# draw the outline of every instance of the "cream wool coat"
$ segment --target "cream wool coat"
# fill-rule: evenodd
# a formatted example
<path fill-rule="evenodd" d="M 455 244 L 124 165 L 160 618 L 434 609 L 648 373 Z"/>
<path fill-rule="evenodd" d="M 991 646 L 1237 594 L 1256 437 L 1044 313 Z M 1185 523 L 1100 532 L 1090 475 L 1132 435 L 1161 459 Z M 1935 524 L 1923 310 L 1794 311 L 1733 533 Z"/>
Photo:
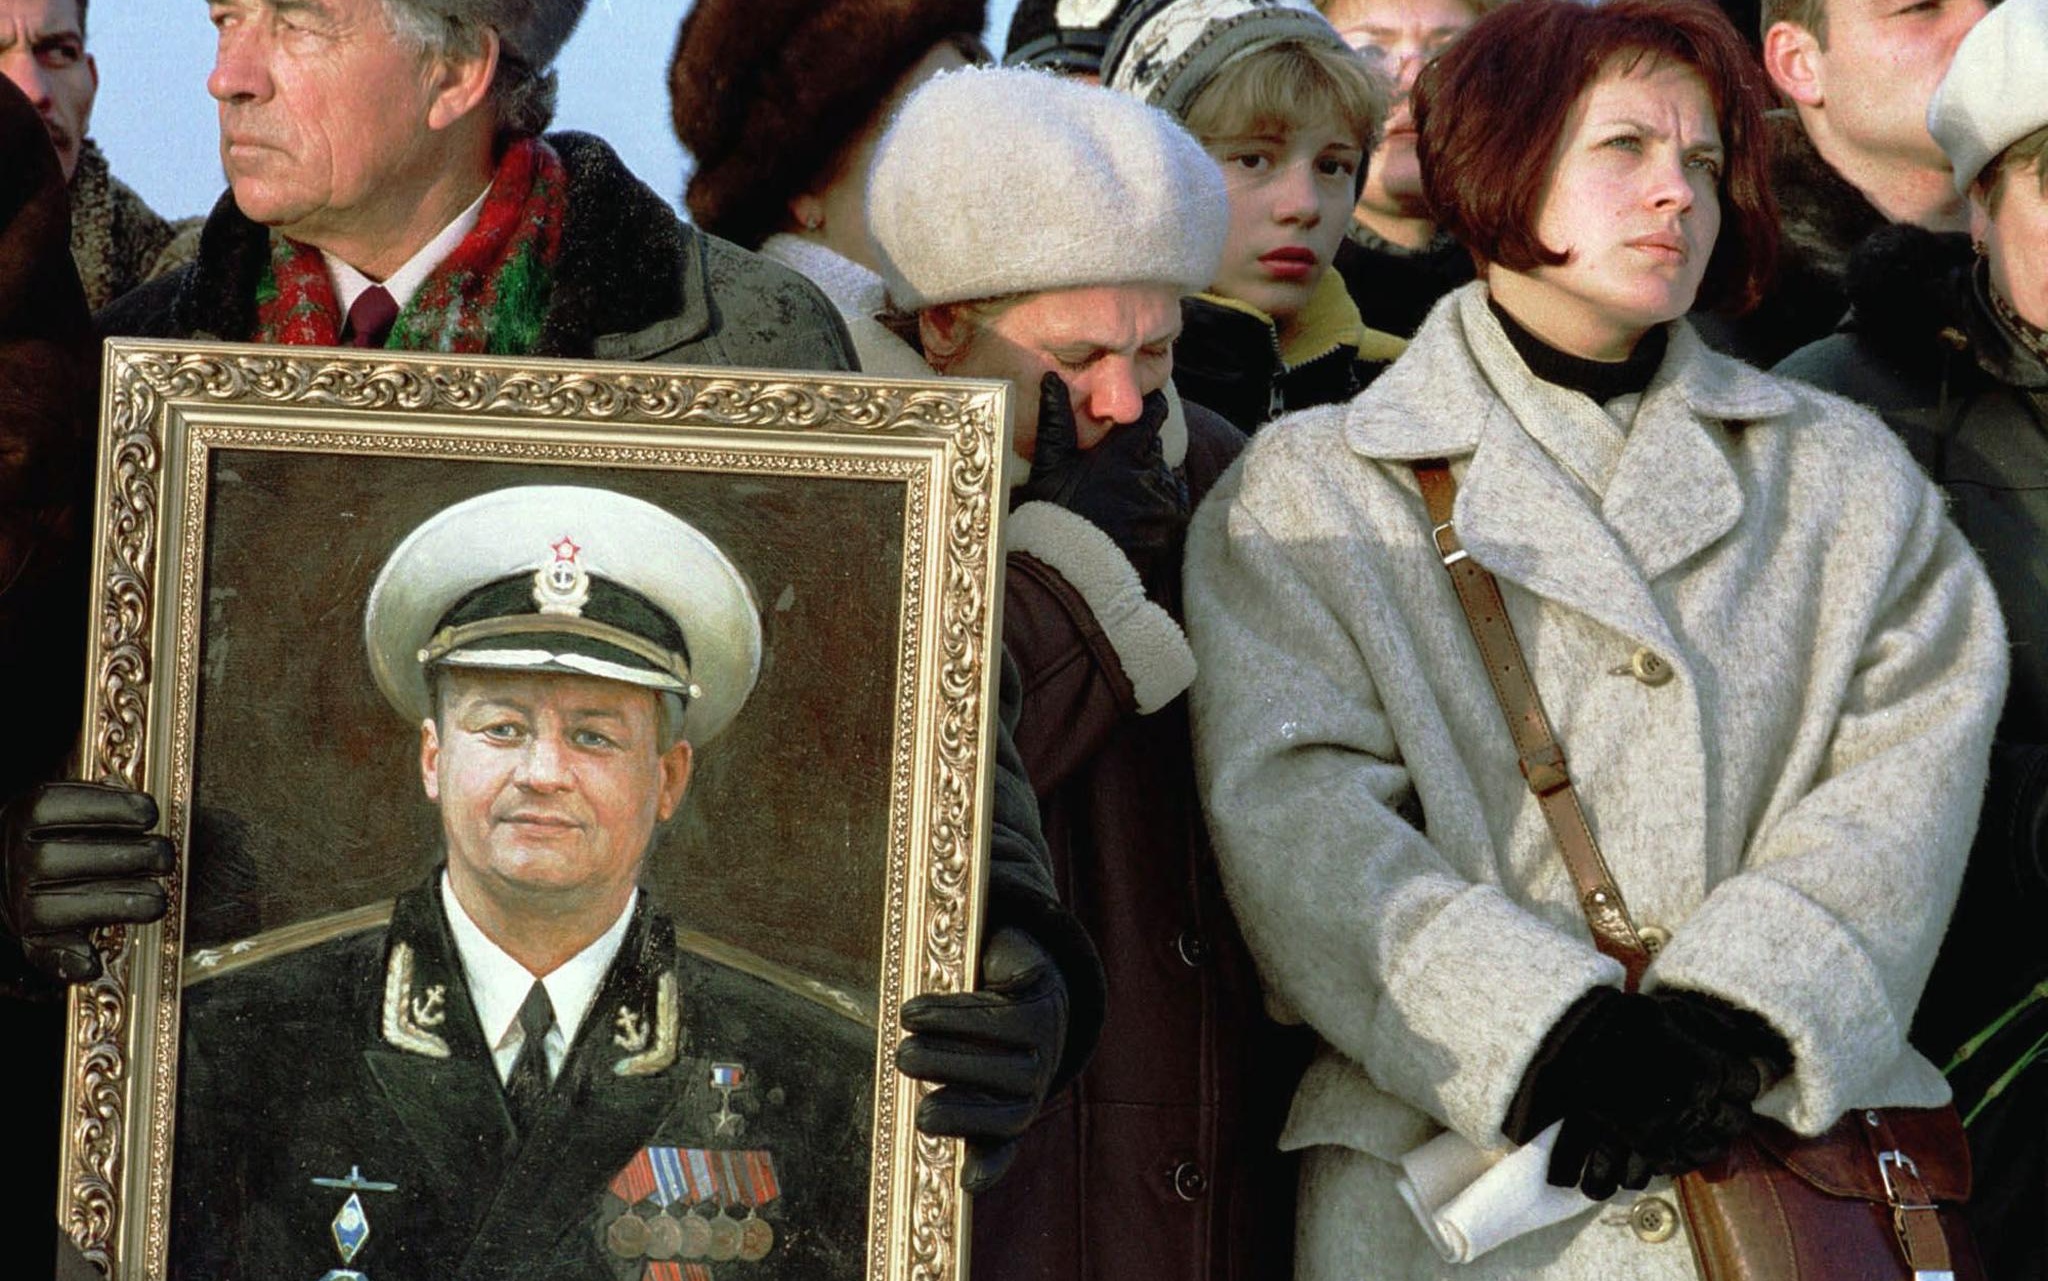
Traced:
<path fill-rule="evenodd" d="M 1262 432 L 1196 515 L 1187 551 L 1187 627 L 1200 672 L 1191 693 L 1198 762 L 1226 887 L 1273 998 L 1317 1027 L 1326 1045 L 1297 1094 L 1283 1146 L 1314 1148 L 1304 1180 L 1302 1277 L 1691 1276 L 1684 1234 L 1648 1247 L 1627 1229 L 1628 1191 L 1602 1210 L 1525 1238 L 1464 1268 L 1440 1264 L 1393 1196 L 1391 1161 L 1445 1128 L 1498 1147 L 1505 1110 L 1544 1032 L 1591 985 L 1620 983 L 1620 966 L 1594 951 L 1432 540 L 1410 461 L 1448 456 L 1460 483 L 1454 522 L 1469 554 L 1497 575 L 1595 833 L 1637 920 L 1672 935 L 1645 981 L 1704 990 L 1763 1014 L 1791 1043 L 1797 1066 L 1758 1109 L 1812 1134 L 1852 1106 L 1941 1104 L 1949 1090 L 1904 1036 L 1959 884 L 2005 680 L 2004 633 L 1988 581 L 1928 482 L 1877 418 L 1847 402 L 1712 354 L 1681 321 L 1649 391 L 1602 408 L 1530 375 L 1472 284 L 1438 304 L 1404 358 L 1355 401 L 1286 417 Z M 1653 686 L 1630 674 L 1639 649 L 1669 664 L 1671 679 Z"/>

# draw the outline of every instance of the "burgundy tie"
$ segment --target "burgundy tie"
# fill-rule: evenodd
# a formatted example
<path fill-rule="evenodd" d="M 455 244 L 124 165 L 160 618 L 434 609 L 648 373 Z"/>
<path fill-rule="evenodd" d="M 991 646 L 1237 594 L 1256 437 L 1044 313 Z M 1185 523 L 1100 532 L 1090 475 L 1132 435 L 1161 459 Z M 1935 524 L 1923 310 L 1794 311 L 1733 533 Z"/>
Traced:
<path fill-rule="evenodd" d="M 350 307 L 342 337 L 345 344 L 361 348 L 382 348 L 400 309 L 392 296 L 382 285 L 372 285 L 361 293 Z"/>

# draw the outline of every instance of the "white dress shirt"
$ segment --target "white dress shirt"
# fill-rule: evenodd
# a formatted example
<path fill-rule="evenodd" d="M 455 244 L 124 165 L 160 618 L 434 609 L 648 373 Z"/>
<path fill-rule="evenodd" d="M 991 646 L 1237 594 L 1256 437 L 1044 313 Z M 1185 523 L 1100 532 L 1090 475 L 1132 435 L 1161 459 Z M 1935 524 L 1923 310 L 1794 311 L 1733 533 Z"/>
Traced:
<path fill-rule="evenodd" d="M 518 1016 L 536 976 L 484 934 L 449 889 L 445 870 L 440 882 L 441 899 L 480 1026 L 502 1082 L 509 1076 L 525 1038 Z M 558 1075 L 574 1038 L 622 944 L 638 895 L 636 888 L 617 919 L 601 936 L 542 979 L 557 1020 L 543 1043 L 551 1079 Z"/>
<path fill-rule="evenodd" d="M 346 317 L 360 294 L 375 284 L 382 284 L 402 312 L 428 276 L 446 259 L 479 222 L 481 207 L 490 191 L 489 185 L 437 235 L 383 281 L 376 281 L 337 257 L 323 250 L 322 254 L 342 316 Z"/>

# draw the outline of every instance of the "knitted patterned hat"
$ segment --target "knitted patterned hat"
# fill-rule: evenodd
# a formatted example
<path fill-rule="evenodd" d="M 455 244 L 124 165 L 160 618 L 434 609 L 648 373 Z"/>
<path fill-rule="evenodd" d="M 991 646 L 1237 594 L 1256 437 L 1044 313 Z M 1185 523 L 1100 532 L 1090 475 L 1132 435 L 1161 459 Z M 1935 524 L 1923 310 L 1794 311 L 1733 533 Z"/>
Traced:
<path fill-rule="evenodd" d="M 1929 103 L 1928 129 L 1952 162 L 1956 190 L 1966 195 L 1971 184 L 2007 147 L 2048 124 L 2048 0 L 2003 0 L 1972 28 L 1957 47 L 1950 67 Z"/>
<path fill-rule="evenodd" d="M 969 68 L 935 77 L 911 96 L 879 145 L 870 178 L 866 214 L 891 299 L 907 308 L 1085 286 L 1156 282 L 1195 291 L 1214 279 L 1228 227 L 1227 197 L 1218 165 L 1176 120 L 1127 96 L 1047 72 L 1020 68 Z"/>
<path fill-rule="evenodd" d="M 985 22 L 985 0 L 698 0 L 681 27 L 669 72 L 673 128 L 696 162 L 685 200 L 694 221 L 712 233 L 752 248 L 784 225 L 790 199 L 830 175 L 821 172 L 869 123 L 898 80 L 949 35 L 979 34 Z"/>
<path fill-rule="evenodd" d="M 1133 0 L 1020 0 L 1009 29 L 1003 60 L 1005 65 L 1037 67 L 1072 74 L 1100 74 L 1111 31 L 1124 11 L 1130 7 Z"/>
<path fill-rule="evenodd" d="M 1309 0 L 1144 0 L 1122 19 L 1113 32 L 1103 66 L 1103 83 L 1185 119 L 1189 105 L 1223 66 L 1245 53 L 1286 41 L 1307 41 L 1349 51 L 1348 45 Z"/>

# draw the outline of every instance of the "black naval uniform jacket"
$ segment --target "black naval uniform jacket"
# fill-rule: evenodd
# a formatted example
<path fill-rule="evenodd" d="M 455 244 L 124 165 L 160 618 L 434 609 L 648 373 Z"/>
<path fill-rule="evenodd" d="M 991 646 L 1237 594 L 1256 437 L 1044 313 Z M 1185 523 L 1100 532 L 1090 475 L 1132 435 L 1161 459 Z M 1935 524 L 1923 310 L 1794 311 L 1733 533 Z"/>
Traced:
<path fill-rule="evenodd" d="M 643 897 L 555 1082 L 544 1117 L 524 1140 L 514 1134 L 504 1091 L 481 1032 L 436 889 L 439 875 L 396 901 L 388 929 L 369 929 L 196 983 L 186 991 L 169 1276 L 186 1281 L 239 1278 L 313 1281 L 343 1265 L 333 1226 L 352 1192 L 313 1183 L 320 1179 L 396 1184 L 395 1191 L 357 1191 L 370 1232 L 346 1267 L 374 1281 L 445 1281 L 452 1278 L 641 1281 L 649 1260 L 609 1249 L 606 1228 L 627 1207 L 607 1189 L 646 1146 L 769 1153 L 779 1194 L 755 1211 L 773 1230 L 773 1244 L 759 1261 L 690 1259 L 716 1280 L 857 1278 L 863 1276 L 874 1047 L 869 1030 L 804 996 L 678 948 L 670 921 Z M 646 1075 L 620 1075 L 637 1027 L 653 1040 L 662 976 L 675 975 L 681 1042 L 673 1062 Z M 726 1110 L 711 1065 L 739 1065 L 744 1075 Z M 446 1058 L 401 1044 L 419 1030 L 445 1041 Z M 721 1109 L 744 1119 L 719 1133 Z"/>

